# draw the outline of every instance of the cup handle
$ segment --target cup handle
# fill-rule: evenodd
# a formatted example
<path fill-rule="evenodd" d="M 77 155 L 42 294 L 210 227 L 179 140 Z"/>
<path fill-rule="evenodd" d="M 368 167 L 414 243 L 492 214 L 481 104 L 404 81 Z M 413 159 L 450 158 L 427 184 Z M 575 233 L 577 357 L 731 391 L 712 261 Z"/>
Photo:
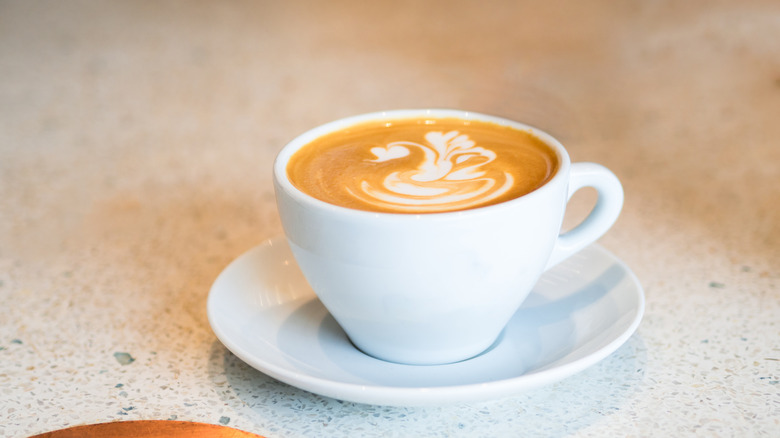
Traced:
<path fill-rule="evenodd" d="M 592 187 L 597 190 L 598 198 L 595 206 L 586 218 L 574 228 L 559 235 L 545 269 L 549 269 L 595 241 L 605 233 L 615 222 L 623 206 L 624 196 L 622 185 L 616 176 L 606 167 L 593 163 L 573 163 L 571 167 L 567 202 L 575 192 L 584 187 Z"/>

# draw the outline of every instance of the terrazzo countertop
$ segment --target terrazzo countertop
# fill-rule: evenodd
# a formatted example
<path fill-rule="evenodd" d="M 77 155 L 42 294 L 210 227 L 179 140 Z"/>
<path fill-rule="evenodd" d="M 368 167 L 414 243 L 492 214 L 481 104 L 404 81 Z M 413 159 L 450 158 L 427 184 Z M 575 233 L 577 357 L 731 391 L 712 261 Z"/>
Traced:
<path fill-rule="evenodd" d="M 780 436 L 780 5 L 777 1 L 399 2 L 0 1 L 0 437 L 23 437 L 78 424 L 145 419 L 172 419 L 222 424 L 271 437 L 319 436 Z M 206 319 L 206 300 L 215 277 L 236 257 L 265 240 L 282 234 L 271 183 L 271 161 L 287 140 L 318 124 L 358 113 L 406 107 L 453 107 L 499 115 L 536 125 L 563 140 L 574 161 L 596 161 L 612 169 L 623 182 L 627 198 L 620 220 L 599 242 L 633 269 L 646 291 L 646 314 L 637 332 L 611 356 L 580 373 L 548 386 L 497 400 L 420 408 L 364 405 L 325 398 L 276 381 L 242 362 L 219 342 Z M 572 200 L 570 222 L 585 212 L 591 201 L 586 193 Z"/>

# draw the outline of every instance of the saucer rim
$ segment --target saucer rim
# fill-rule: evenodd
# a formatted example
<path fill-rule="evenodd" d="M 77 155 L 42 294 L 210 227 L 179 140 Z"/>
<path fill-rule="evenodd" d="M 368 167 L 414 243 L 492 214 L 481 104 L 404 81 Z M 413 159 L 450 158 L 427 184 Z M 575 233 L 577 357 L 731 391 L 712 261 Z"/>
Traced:
<path fill-rule="evenodd" d="M 389 386 L 351 383 L 315 376 L 300 370 L 271 363 L 251 353 L 232 339 L 220 325 L 215 308 L 218 294 L 215 290 L 223 277 L 230 274 L 234 266 L 273 245 L 288 244 L 283 236 L 265 240 L 234 259 L 222 270 L 213 283 L 207 299 L 207 318 L 214 334 L 228 350 L 253 368 L 279 381 L 312 393 L 344 401 L 389 406 L 428 406 L 489 400 L 514 395 L 551 384 L 572 376 L 601 361 L 616 351 L 637 331 L 645 312 L 645 294 L 640 281 L 628 265 L 610 251 L 595 243 L 585 248 L 597 251 L 619 266 L 626 273 L 635 294 L 636 304 L 632 321 L 625 330 L 608 343 L 584 356 L 565 363 L 507 378 L 501 378 L 486 382 L 439 386 Z M 427 365 L 434 367 L 446 365 Z"/>

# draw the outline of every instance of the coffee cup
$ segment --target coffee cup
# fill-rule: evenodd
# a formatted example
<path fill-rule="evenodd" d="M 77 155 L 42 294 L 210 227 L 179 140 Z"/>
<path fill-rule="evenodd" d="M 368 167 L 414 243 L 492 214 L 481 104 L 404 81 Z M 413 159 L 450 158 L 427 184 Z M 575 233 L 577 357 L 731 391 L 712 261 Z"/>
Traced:
<path fill-rule="evenodd" d="M 386 361 L 418 365 L 444 364 L 470 359 L 490 348 L 544 271 L 599 239 L 615 222 L 623 205 L 623 189 L 615 174 L 595 163 L 572 163 L 561 142 L 539 129 L 508 119 L 466 111 L 438 109 L 388 111 L 354 116 L 322 125 L 300 135 L 282 148 L 274 163 L 274 186 L 282 226 L 295 258 L 310 286 L 356 347 L 367 354 Z M 583 221 L 565 233 L 561 228 L 567 202 L 575 191 L 590 186 L 599 194 L 594 208 Z"/>

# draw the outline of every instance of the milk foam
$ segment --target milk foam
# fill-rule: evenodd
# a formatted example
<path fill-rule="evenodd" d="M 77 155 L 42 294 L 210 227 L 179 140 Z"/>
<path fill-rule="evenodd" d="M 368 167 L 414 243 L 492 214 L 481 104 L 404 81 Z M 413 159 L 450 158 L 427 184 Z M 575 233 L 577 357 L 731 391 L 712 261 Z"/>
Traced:
<path fill-rule="evenodd" d="M 339 206 L 367 211 L 395 213 L 431 213 L 464 210 L 501 203 L 524 195 L 542 186 L 554 173 L 557 167 L 556 155 L 545 143 L 528 131 L 482 121 L 451 118 L 372 120 L 321 135 L 301 147 L 290 157 L 287 167 L 288 179 L 300 190 L 317 199 Z"/>
<path fill-rule="evenodd" d="M 431 131 L 425 134 L 426 144 L 407 141 L 397 141 L 389 143 L 384 147 L 372 147 L 371 152 L 375 158 L 367 161 L 378 163 L 386 162 L 409 156 L 413 147 L 422 152 L 424 158 L 416 168 L 391 172 L 383 178 L 378 186 L 364 178 L 357 187 L 346 188 L 351 194 L 362 201 L 372 205 L 400 210 L 427 211 L 440 211 L 444 209 L 468 209 L 490 201 L 503 195 L 512 188 L 514 180 L 509 172 L 487 172 L 482 168 L 496 159 L 496 153 L 489 149 L 479 146 L 466 135 L 454 130 L 449 132 Z"/>

